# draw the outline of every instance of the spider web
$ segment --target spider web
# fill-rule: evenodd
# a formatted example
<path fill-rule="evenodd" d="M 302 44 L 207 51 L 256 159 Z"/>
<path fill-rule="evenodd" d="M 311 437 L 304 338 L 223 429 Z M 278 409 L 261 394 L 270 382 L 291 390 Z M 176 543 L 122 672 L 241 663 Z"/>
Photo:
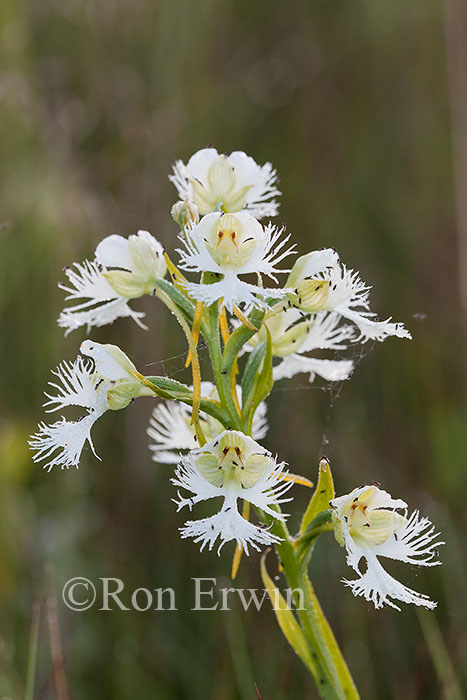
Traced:
<path fill-rule="evenodd" d="M 352 360 L 354 364 L 352 375 L 348 380 L 330 382 L 318 377 L 312 382 L 304 381 L 297 385 L 291 385 L 291 380 L 282 379 L 275 383 L 269 396 L 282 392 L 298 392 L 311 391 L 324 393 L 328 397 L 324 415 L 322 436 L 317 453 L 317 460 L 321 457 L 330 441 L 328 437 L 332 414 L 336 403 L 340 397 L 345 385 L 350 382 L 360 363 L 374 348 L 377 342 L 363 344 L 359 343 L 352 344 L 344 351 L 328 352 L 327 358 L 338 360 Z M 182 382 L 184 378 L 187 384 L 191 384 L 191 370 L 184 367 L 187 356 L 187 350 L 182 352 L 156 361 L 144 363 L 144 367 L 152 373 L 169 378 L 178 378 Z M 208 360 L 209 356 L 207 341 L 201 336 L 197 349 L 198 355 L 202 369 L 204 362 Z M 202 379 L 213 381 L 212 376 L 207 376 L 202 371 Z M 229 323 L 229 332 L 235 331 L 235 326 Z M 307 376 L 305 372 L 302 377 Z"/>

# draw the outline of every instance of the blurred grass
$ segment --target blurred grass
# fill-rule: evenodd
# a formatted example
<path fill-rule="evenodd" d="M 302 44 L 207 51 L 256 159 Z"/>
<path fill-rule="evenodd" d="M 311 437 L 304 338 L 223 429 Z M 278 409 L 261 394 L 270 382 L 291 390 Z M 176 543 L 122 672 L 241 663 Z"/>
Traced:
<path fill-rule="evenodd" d="M 75 356 L 84 334 L 78 331 L 65 340 L 54 324 L 64 297 L 56 288 L 63 266 L 88 255 L 103 235 L 147 228 L 172 250 L 176 234 L 167 212 L 176 195 L 166 177 L 172 161 L 213 142 L 222 151 L 244 149 L 261 162 L 271 160 L 280 172 L 283 195 L 279 221 L 286 221 L 302 252 L 329 244 L 374 287 L 373 308 L 404 321 L 414 334 L 413 343 L 393 342 L 369 348 L 350 383 L 341 389 L 306 386 L 305 378 L 277 385 L 270 401 L 271 430 L 268 445 L 297 470 L 314 478 L 320 454 L 329 456 L 340 492 L 374 478 L 430 516 L 443 532 L 443 567 L 425 573 L 401 567 L 402 580 L 441 601 L 435 619 L 462 686 L 467 688 L 465 561 L 465 386 L 462 375 L 465 352 L 460 311 L 451 149 L 442 6 L 435 1 L 345 0 L 337 4 L 299 0 L 292 5 L 228 0 L 199 3 L 108 0 L 5 0 L 0 4 L 2 125 L 0 264 L 0 389 L 0 697 L 24 697 L 32 603 L 44 594 L 44 563 L 53 561 L 58 589 L 71 576 L 120 576 L 129 588 L 172 586 L 178 593 L 178 613 L 72 612 L 58 607 L 71 698 L 142 697 L 230 700 L 255 698 L 254 679 L 264 699 L 315 697 L 310 680 L 279 634 L 271 611 L 192 613 L 192 576 L 224 577 L 230 571 L 230 553 L 200 555 L 192 543 L 179 539 L 167 470 L 150 462 L 144 432 L 151 404 L 139 401 L 123 414 L 107 415 L 96 429 L 95 439 L 103 464 L 88 455 L 79 471 L 46 474 L 32 464 L 24 441 L 42 415 L 41 402 L 50 367 Z M 438 698 L 442 695 L 430 651 L 413 610 L 376 612 L 352 597 L 338 581 L 347 572 L 341 551 L 330 536 L 318 546 L 314 563 L 316 586 L 364 697 Z M 167 369 L 183 379 L 183 358 L 169 359 L 185 350 L 177 325 L 151 300 L 142 302 L 153 329 L 144 334 L 124 320 L 92 334 L 98 340 L 119 343 L 142 368 Z M 41 626 L 35 688 L 36 698 L 54 698 L 53 671 L 46 629 Z M 261 586 L 256 556 L 242 562 L 237 586 Z M 297 491 L 292 517 L 305 505 L 306 493 Z"/>

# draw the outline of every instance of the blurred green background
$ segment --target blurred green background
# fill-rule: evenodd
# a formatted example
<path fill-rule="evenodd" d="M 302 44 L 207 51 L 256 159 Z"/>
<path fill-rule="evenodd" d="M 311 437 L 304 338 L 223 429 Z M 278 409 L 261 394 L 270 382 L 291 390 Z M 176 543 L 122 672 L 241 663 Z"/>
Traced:
<path fill-rule="evenodd" d="M 311 679 L 279 633 L 272 611 L 192 612 L 193 587 L 190 577 L 217 577 L 219 585 L 228 585 L 232 549 L 200 555 L 195 545 L 178 537 L 184 514 L 175 514 L 168 468 L 151 463 L 145 432 L 152 404 L 142 399 L 125 411 L 106 415 L 93 434 L 102 463 L 86 451 L 79 471 L 46 473 L 32 463 L 25 441 L 43 415 L 41 404 L 50 369 L 77 354 L 83 330 L 64 338 L 55 321 L 64 301 L 57 285 L 65 265 L 90 255 L 103 235 L 149 229 L 170 251 L 176 244 L 176 228 L 168 215 L 176 193 L 166 178 L 172 163 L 211 143 L 226 154 L 237 148 L 278 167 L 283 193 L 279 222 L 286 222 L 302 251 L 331 245 L 373 288 L 372 305 L 382 318 L 392 315 L 413 331 L 413 342 L 390 340 L 373 348 L 367 345 L 353 379 L 343 387 L 308 386 L 304 377 L 277 384 L 269 401 L 271 431 L 265 444 L 298 471 L 314 478 L 321 454 L 330 458 L 339 494 L 372 479 L 431 518 L 443 532 L 442 567 L 426 571 L 400 566 L 401 580 L 439 600 L 437 612 L 420 620 L 415 609 L 376 611 L 338 582 L 351 573 L 331 535 L 322 537 L 313 560 L 313 581 L 364 698 L 460 698 L 444 655 L 450 654 L 460 686 L 467 687 L 467 652 L 465 567 L 466 485 L 465 339 L 460 288 L 463 267 L 462 219 L 456 227 L 454 166 L 462 173 L 462 154 L 451 134 L 450 101 L 462 115 L 462 95 L 456 82 L 457 59 L 446 62 L 446 43 L 453 50 L 457 22 L 436 0 L 353 0 L 305 2 L 148 0 L 3 0 L 0 6 L 1 68 L 0 339 L 0 698 L 24 698 L 33 603 L 41 603 L 34 699 L 58 698 L 52 658 L 59 629 L 69 698 L 90 700 L 140 698 L 211 700 L 255 700 L 255 681 L 264 700 L 316 698 Z M 91 334 L 97 341 L 118 343 L 147 375 L 166 372 L 190 380 L 183 368 L 184 339 L 175 321 L 151 298 L 140 302 L 152 329 L 144 333 L 126 319 Z M 69 612 L 60 600 L 61 586 L 73 576 L 122 578 L 128 588 L 171 586 L 177 591 L 178 612 Z M 256 554 L 242 563 L 237 586 L 261 587 Z M 291 518 L 303 510 L 308 494 L 297 488 Z"/>

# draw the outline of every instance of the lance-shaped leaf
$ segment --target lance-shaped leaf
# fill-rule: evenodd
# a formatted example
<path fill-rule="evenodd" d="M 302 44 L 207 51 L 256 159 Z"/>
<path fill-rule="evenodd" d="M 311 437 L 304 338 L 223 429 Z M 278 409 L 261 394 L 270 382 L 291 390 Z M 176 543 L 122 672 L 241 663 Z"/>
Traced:
<path fill-rule="evenodd" d="M 193 405 L 193 393 L 191 388 L 182 383 L 167 377 L 153 376 L 144 378 L 153 387 L 156 394 L 161 398 L 166 399 L 177 400 L 189 405 Z M 228 416 L 220 406 L 218 402 L 208 398 L 201 397 L 200 409 L 218 420 L 223 425 L 227 425 L 229 420 Z"/>
<path fill-rule="evenodd" d="M 312 522 L 321 512 L 329 509 L 329 501 L 333 499 L 335 495 L 333 480 L 329 462 L 324 458 L 322 458 L 319 465 L 319 475 L 317 485 L 306 510 L 303 517 L 301 525 L 300 531 L 303 535 Z"/>
<path fill-rule="evenodd" d="M 244 416 L 248 421 L 248 431 L 250 431 L 255 411 L 261 402 L 268 396 L 274 385 L 272 363 L 272 348 L 271 337 L 269 331 L 266 326 L 266 348 L 261 371 L 257 378 L 251 404 L 244 406 Z"/>
<path fill-rule="evenodd" d="M 160 290 L 169 296 L 172 301 L 180 308 L 187 320 L 191 323 L 193 322 L 195 311 L 195 304 L 179 289 L 173 284 L 163 279 L 153 280 L 154 287 L 158 290 Z"/>
<path fill-rule="evenodd" d="M 305 561 L 303 561 L 297 580 L 299 586 L 303 593 L 304 613 L 300 613 L 304 632 L 308 640 L 319 648 L 318 657 L 326 670 L 326 675 L 330 680 L 332 688 L 330 697 L 337 698 L 341 700 L 359 700 L 360 697 L 345 660 L 340 650 L 332 630 L 325 616 L 306 571 L 307 566 Z"/>
<path fill-rule="evenodd" d="M 242 401 L 244 408 L 250 398 L 250 394 L 266 351 L 266 343 L 262 341 L 250 354 L 247 363 L 245 367 L 242 379 Z"/>
<path fill-rule="evenodd" d="M 275 615 L 282 632 L 286 639 L 315 678 L 318 677 L 320 670 L 319 664 L 313 654 L 302 630 L 293 613 L 288 606 L 287 602 L 281 594 L 268 574 L 265 561 L 266 553 L 261 557 L 261 574 L 264 585 L 272 602 Z"/>

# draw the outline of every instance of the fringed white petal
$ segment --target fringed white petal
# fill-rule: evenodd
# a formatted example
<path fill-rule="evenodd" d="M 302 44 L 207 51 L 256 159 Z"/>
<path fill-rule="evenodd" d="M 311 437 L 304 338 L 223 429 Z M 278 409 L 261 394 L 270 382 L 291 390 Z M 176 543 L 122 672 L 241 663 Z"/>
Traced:
<path fill-rule="evenodd" d="M 180 452 L 190 451 L 195 444 L 194 439 L 195 434 L 193 428 L 189 423 L 190 419 L 190 409 L 183 404 L 173 401 L 168 401 L 157 405 L 153 410 L 147 433 L 151 440 L 149 448 L 152 453 L 152 458 L 154 462 L 169 464 L 177 464 L 180 460 Z"/>
<path fill-rule="evenodd" d="M 131 309 L 128 304 L 128 300 L 118 295 L 105 278 L 102 272 L 102 268 L 97 261 L 85 261 L 81 263 L 75 263 L 73 268 L 68 268 L 65 273 L 69 281 L 70 287 L 59 283 L 59 287 L 68 293 L 66 300 L 74 300 L 83 299 L 83 301 L 63 310 L 58 319 L 58 325 L 67 329 L 66 336 L 72 331 L 83 326 L 87 326 L 88 333 L 91 327 L 98 327 L 109 324 L 121 317 L 131 317 L 140 327 L 145 328 L 141 320 L 145 314 Z"/>
<path fill-rule="evenodd" d="M 53 382 L 49 382 L 49 385 L 58 392 L 55 396 L 46 392 L 45 395 L 48 400 L 44 405 L 49 413 L 50 412 L 63 409 L 66 406 L 79 406 L 91 409 L 97 408 L 99 401 L 99 395 L 96 391 L 96 385 L 99 379 L 96 375 L 94 370 L 93 363 L 85 360 L 80 356 L 72 363 L 64 361 L 52 372 L 58 379 L 60 384 Z"/>
<path fill-rule="evenodd" d="M 437 603 L 431 600 L 427 595 L 415 591 L 402 584 L 387 573 L 378 560 L 375 554 L 370 551 L 364 555 L 367 562 L 367 570 L 359 579 L 353 580 L 342 580 L 346 585 L 350 587 L 355 596 L 362 596 L 368 601 L 374 604 L 376 608 L 381 608 L 387 605 L 395 609 L 400 611 L 400 607 L 391 601 L 396 600 L 406 603 L 424 607 L 431 610 L 437 606 Z"/>
<path fill-rule="evenodd" d="M 243 548 L 247 556 L 249 552 L 249 546 L 260 552 L 260 545 L 266 546 L 280 542 L 280 538 L 270 532 L 267 528 L 255 525 L 241 516 L 238 510 L 236 498 L 226 498 L 220 511 L 213 516 L 193 521 L 187 521 L 180 530 L 182 538 L 192 537 L 195 543 L 201 543 L 201 552 L 207 545 L 210 551 L 219 537 L 220 543 L 218 549 L 218 554 L 226 542 L 235 540 L 238 546 Z"/>
<path fill-rule="evenodd" d="M 177 190 L 179 196 L 181 200 L 189 199 L 190 192 L 191 188 L 189 184 L 188 177 L 186 171 L 186 167 L 182 160 L 176 160 L 172 167 L 172 174 L 168 176 L 169 180 L 173 183 Z"/>
<path fill-rule="evenodd" d="M 296 375 L 302 373 L 309 373 L 309 381 L 313 382 L 316 375 L 320 376 L 326 381 L 334 382 L 347 380 L 350 377 L 354 368 L 354 364 L 352 360 L 333 360 L 312 358 L 306 357 L 300 354 L 293 354 L 284 357 L 280 363 L 273 368 L 273 377 L 275 381 L 285 378 L 291 378 Z"/>
<path fill-rule="evenodd" d="M 391 323 L 389 319 L 382 321 L 376 321 L 371 318 L 376 315 L 370 311 L 369 302 L 369 292 L 371 288 L 364 283 L 357 272 L 342 265 L 337 265 L 319 274 L 319 278 L 329 281 L 329 295 L 326 308 L 355 323 L 361 334 L 356 340 L 363 342 L 370 340 L 382 341 L 391 336 L 410 339 L 411 335 L 404 327 L 402 323 Z"/>
<path fill-rule="evenodd" d="M 186 283 L 185 287 L 190 295 L 195 299 L 204 303 L 210 305 L 222 298 L 222 306 L 226 308 L 231 312 L 235 306 L 240 305 L 248 307 L 268 308 L 268 304 L 258 296 L 263 295 L 270 297 L 279 298 L 283 296 L 282 290 L 264 288 L 244 282 L 235 275 L 229 273 L 219 282 L 211 284 Z"/>
<path fill-rule="evenodd" d="M 253 217 L 260 219 L 264 217 L 277 215 L 279 207 L 279 203 L 273 198 L 282 194 L 276 185 L 278 179 L 277 174 L 271 163 L 267 162 L 263 166 L 259 166 L 251 157 L 242 152 L 237 151 L 230 154 L 229 159 L 235 170 L 240 186 L 251 185 L 246 196 L 245 210 L 249 212 Z"/>
<path fill-rule="evenodd" d="M 99 306 L 91 310 L 85 311 L 74 311 L 72 308 L 62 311 L 58 319 L 58 326 L 66 329 L 65 336 L 69 335 L 72 331 L 85 326 L 89 334 L 92 327 L 101 327 L 112 323 L 119 318 L 132 318 L 140 328 L 147 330 L 147 326 L 141 320 L 146 315 L 142 312 L 137 312 L 131 309 L 126 299 L 120 298 L 119 299 Z"/>
<path fill-rule="evenodd" d="M 57 394 L 45 393 L 47 400 L 44 405 L 49 412 L 60 410 L 68 406 L 81 406 L 88 412 L 76 421 L 67 421 L 64 417 L 52 424 L 39 423 L 37 434 L 32 435 L 28 445 L 34 451 L 33 462 L 47 461 L 43 467 L 50 471 L 54 466 L 67 467 L 78 466 L 81 453 L 87 441 L 97 458 L 91 438 L 91 430 L 96 420 L 104 414 L 108 407 L 107 394 L 113 383 L 95 372 L 94 363 L 79 357 L 72 363 L 63 362 L 52 372 L 60 382 L 48 382 Z"/>
<path fill-rule="evenodd" d="M 410 333 L 402 323 L 392 323 L 390 318 L 384 321 L 373 321 L 366 315 L 345 307 L 336 307 L 335 310 L 348 320 L 353 321 L 360 331 L 360 335 L 357 339 L 364 343 L 370 340 L 383 341 L 388 337 L 393 336 L 401 338 L 411 339 L 412 337 Z"/>
<path fill-rule="evenodd" d="M 100 459 L 96 453 L 93 445 L 90 433 L 95 421 L 103 414 L 97 410 L 91 412 L 80 420 L 73 422 L 62 419 L 50 425 L 43 423 L 39 424 L 37 433 L 30 438 L 29 445 L 34 452 L 33 459 L 34 463 L 46 460 L 44 467 L 48 472 L 55 466 L 59 466 L 63 469 L 72 466 L 78 467 L 81 454 L 86 442 L 88 442 L 95 456 Z"/>
<path fill-rule="evenodd" d="M 427 517 L 420 517 L 419 511 L 415 510 L 409 518 L 405 518 L 404 523 L 387 541 L 375 547 L 374 551 L 376 555 L 398 560 L 420 566 L 435 566 L 440 565 L 441 561 L 432 561 L 438 555 L 437 548 L 445 543 L 438 539 L 439 533 L 435 532 L 435 527 Z"/>
<path fill-rule="evenodd" d="M 355 334 L 353 328 L 347 325 L 341 325 L 341 318 L 339 314 L 322 312 L 312 316 L 313 322 L 309 330 L 307 335 L 300 348 L 300 353 L 309 352 L 318 349 L 343 350 L 348 348 L 350 341 L 353 340 Z"/>
<path fill-rule="evenodd" d="M 188 498 L 182 497 L 178 491 L 177 494 L 178 500 L 173 499 L 178 506 L 177 511 L 186 506 L 191 510 L 196 503 L 213 498 L 217 496 L 225 496 L 224 490 L 220 487 L 215 486 L 202 476 L 196 468 L 190 454 L 187 458 L 183 458 L 179 463 L 175 473 L 175 477 L 171 479 L 172 483 L 192 493 L 194 495 Z"/>
<path fill-rule="evenodd" d="M 258 507 L 276 519 L 283 520 L 287 517 L 287 514 L 280 514 L 270 506 L 292 501 L 292 498 L 284 498 L 284 496 L 289 490 L 293 486 L 294 482 L 284 480 L 288 473 L 285 462 L 277 464 L 275 460 L 271 458 L 269 467 L 255 485 L 248 488 L 243 488 L 237 496 Z"/>
<path fill-rule="evenodd" d="M 71 286 L 59 283 L 59 287 L 69 294 L 65 300 L 84 299 L 88 299 L 75 307 L 79 310 L 87 307 L 94 303 L 111 301 L 119 298 L 119 296 L 107 281 L 102 273 L 106 270 L 96 261 L 85 260 L 83 263 L 74 263 L 72 267 L 65 268 L 65 273 Z"/>
<path fill-rule="evenodd" d="M 258 441 L 263 439 L 267 434 L 269 427 L 267 420 L 267 406 L 265 402 L 261 402 L 257 408 L 253 419 L 252 426 L 252 436 L 254 440 Z M 241 399 L 241 391 L 238 391 L 240 397 Z"/>

